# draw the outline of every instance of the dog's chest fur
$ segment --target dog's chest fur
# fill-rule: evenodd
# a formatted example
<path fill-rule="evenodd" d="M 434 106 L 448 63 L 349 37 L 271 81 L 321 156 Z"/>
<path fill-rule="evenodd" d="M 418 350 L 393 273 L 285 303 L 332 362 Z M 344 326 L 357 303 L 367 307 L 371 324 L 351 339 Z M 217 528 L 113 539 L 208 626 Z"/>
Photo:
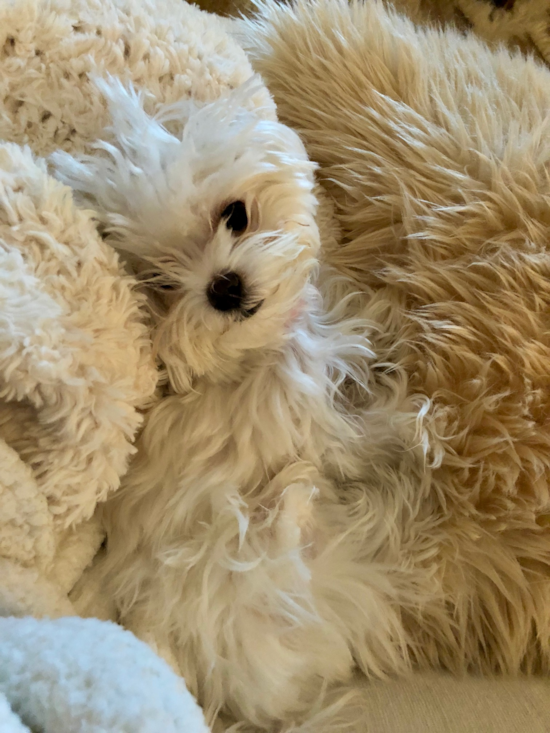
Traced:
<path fill-rule="evenodd" d="M 125 492 L 131 502 L 139 495 L 148 505 L 147 495 L 154 495 L 155 511 L 173 518 L 173 511 L 180 507 L 177 535 L 199 517 L 212 516 L 233 494 L 254 505 L 265 498 L 265 486 L 289 464 L 300 464 L 310 479 L 315 472 L 336 479 L 355 478 L 360 468 L 357 422 L 359 416 L 347 413 L 333 391 L 334 371 L 339 367 L 336 353 L 331 353 L 331 342 L 303 329 L 291 339 L 284 350 L 257 359 L 240 382 L 218 384 L 209 380 L 198 380 L 192 391 L 185 395 L 168 397 L 152 412 L 141 440 L 137 462 L 130 474 L 128 487 Z"/>
<path fill-rule="evenodd" d="M 154 638 L 156 648 L 168 648 L 191 690 L 201 698 L 220 702 L 230 697 L 252 717 L 260 714 L 248 692 L 262 690 L 261 715 L 274 715 L 293 701 L 311 675 L 346 674 L 352 664 L 348 640 L 339 621 L 340 599 L 352 591 L 341 580 L 342 567 L 352 574 L 351 584 L 357 593 L 357 578 L 364 572 L 353 539 L 347 540 L 346 491 L 359 478 L 364 486 L 375 462 L 391 461 L 401 452 L 391 420 L 391 410 L 371 411 L 366 390 L 361 404 L 346 401 L 346 379 L 355 384 L 350 393 L 361 395 L 372 356 L 364 332 L 353 321 L 331 325 L 325 318 L 306 311 L 280 349 L 260 355 L 244 366 L 241 381 L 226 382 L 198 379 L 187 394 L 166 397 L 151 412 L 123 490 L 115 495 L 107 514 L 109 549 L 105 568 L 123 622 L 144 639 Z M 274 665 L 285 672 L 275 688 L 270 680 L 272 655 L 282 657 Z M 321 614 L 334 615 L 334 623 L 322 621 Z M 333 549 L 334 536 L 341 536 Z"/>

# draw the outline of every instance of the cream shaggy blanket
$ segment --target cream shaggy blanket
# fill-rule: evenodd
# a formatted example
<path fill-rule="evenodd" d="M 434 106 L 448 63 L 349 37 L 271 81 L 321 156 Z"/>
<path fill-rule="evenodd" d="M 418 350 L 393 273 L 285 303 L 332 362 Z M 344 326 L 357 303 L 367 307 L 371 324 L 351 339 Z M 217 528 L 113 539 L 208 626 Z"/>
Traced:
<path fill-rule="evenodd" d="M 244 55 L 216 18 L 177 0 L 1 0 L 0 5 L 0 141 L 0 192 L 0 616 L 60 617 L 76 614 L 69 595 L 103 539 L 92 517 L 96 506 L 117 488 L 134 450 L 133 441 L 144 411 L 154 397 L 157 378 L 148 329 L 134 282 L 123 270 L 116 254 L 100 239 L 90 212 L 78 209 L 69 190 L 50 176 L 44 157 L 58 148 L 76 152 L 97 139 L 109 120 L 106 105 L 94 82 L 94 74 L 117 76 L 147 92 L 148 109 L 186 97 L 205 102 L 242 83 L 253 73 Z M 123 730 L 202 731 L 202 716 L 194 713 L 184 727 L 184 713 L 197 707 L 167 667 L 141 646 L 105 626 L 0 621 L 0 722 L 10 719 L 14 731 L 23 730 L 15 714 L 19 709 L 25 722 L 46 731 L 78 730 L 77 720 L 90 731 Z M 112 692 L 111 725 L 94 699 L 102 667 L 117 668 L 102 682 L 116 689 L 115 676 L 135 681 L 134 694 L 125 702 Z M 149 686 L 156 713 L 146 722 L 135 723 L 148 708 L 135 700 L 146 697 Z M 112 659 L 122 643 L 134 651 L 122 661 Z M 83 694 L 82 707 L 69 708 Z M 162 686 L 172 689 L 163 699 Z M 56 710 L 60 697 L 66 701 Z"/>
<path fill-rule="evenodd" d="M 466 34 L 475 33 L 492 46 L 505 44 L 511 48 L 517 48 L 527 54 L 532 55 L 550 65 L 550 0 L 387 0 L 387 5 L 393 7 L 419 24 L 455 28 Z M 231 16 L 243 13 L 250 14 L 254 11 L 254 0 L 197 0 L 196 4 L 210 12 Z"/>
<path fill-rule="evenodd" d="M 257 20 L 244 25 L 242 36 L 275 98 L 281 119 L 299 131 L 313 160 L 319 162 L 321 186 L 336 203 L 336 217 L 342 229 L 341 245 L 326 256 L 369 296 L 373 349 L 377 355 L 372 374 L 373 407 L 399 403 L 404 392 L 428 407 L 417 413 L 422 422 L 426 465 L 421 474 L 401 470 L 365 491 L 370 527 L 364 541 L 371 560 L 406 568 L 415 580 L 401 606 L 401 627 L 410 660 L 417 665 L 506 672 L 550 670 L 550 387 L 547 368 L 550 363 L 550 259 L 548 255 L 548 227 L 550 220 L 550 73 L 543 65 L 504 50 L 492 52 L 473 36 L 416 27 L 408 20 L 386 10 L 380 3 L 339 0 L 299 0 L 287 6 L 265 0 Z M 377 661 L 385 666 L 393 641 L 380 634 Z"/>

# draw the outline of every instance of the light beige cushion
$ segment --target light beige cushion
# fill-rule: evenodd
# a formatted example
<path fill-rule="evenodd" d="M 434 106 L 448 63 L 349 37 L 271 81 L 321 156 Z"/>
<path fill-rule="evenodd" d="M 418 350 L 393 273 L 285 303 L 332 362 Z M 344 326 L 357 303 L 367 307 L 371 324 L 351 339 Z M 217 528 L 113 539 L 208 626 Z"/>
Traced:
<path fill-rule="evenodd" d="M 409 679 L 358 683 L 363 689 L 361 697 L 361 724 L 353 726 L 353 730 L 362 733 L 550 733 L 550 680 L 531 678 L 501 678 L 491 679 L 474 677 L 459 679 L 443 674 L 427 673 L 415 675 Z"/>

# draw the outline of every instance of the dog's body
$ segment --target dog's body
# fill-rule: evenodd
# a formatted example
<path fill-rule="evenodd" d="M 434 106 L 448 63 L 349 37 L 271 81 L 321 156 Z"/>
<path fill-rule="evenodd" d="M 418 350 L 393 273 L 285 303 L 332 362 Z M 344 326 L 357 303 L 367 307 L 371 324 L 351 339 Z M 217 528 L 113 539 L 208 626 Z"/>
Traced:
<path fill-rule="evenodd" d="M 362 497 L 350 489 L 344 504 L 336 489 L 364 475 L 364 464 L 378 451 L 391 463 L 398 442 L 386 424 L 391 410 L 373 418 L 349 410 L 347 393 L 359 392 L 362 409 L 369 400 L 363 388 L 370 359 L 366 324 L 358 318 L 343 281 L 325 275 L 333 315 L 313 282 L 319 251 L 313 169 L 297 136 L 277 121 L 272 101 L 261 81 L 242 89 L 253 73 L 241 49 L 224 34 L 220 21 L 180 2 L 143 0 L 55 0 L 49 3 L 19 0 L 0 9 L 3 28 L 10 29 L 1 45 L 0 133 L 7 139 L 28 144 L 42 157 L 59 147 L 71 155 L 54 155 L 52 172 L 71 185 L 80 204 L 95 209 L 98 223 L 148 290 L 157 350 L 168 375 L 167 394 L 149 415 L 136 460 L 118 499 L 108 507 L 109 549 L 105 570 L 122 621 L 170 655 L 211 713 L 221 706 L 260 724 L 306 708 L 319 691 L 319 681 L 345 677 L 353 665 L 349 635 L 378 628 L 375 615 L 389 628 L 398 625 L 376 595 L 394 594 L 382 572 L 369 581 L 359 548 L 346 540 L 347 516 Z M 374 668 L 399 655 L 390 646 L 372 655 Z M 362 437 L 366 428 L 372 432 L 372 447 Z M 125 83 L 98 81 L 110 75 Z"/>
<path fill-rule="evenodd" d="M 347 358 L 354 362 L 365 347 L 358 336 L 346 338 L 335 325 L 322 325 L 308 304 L 279 349 L 261 349 L 240 379 L 219 381 L 210 377 L 197 378 L 189 394 L 168 396 L 151 412 L 138 445 L 138 456 L 123 489 L 107 509 L 109 544 L 104 570 L 126 625 L 177 660 L 178 668 L 210 714 L 219 707 L 229 708 L 234 715 L 261 724 L 304 710 L 319 692 L 318 680 L 346 679 L 353 665 L 352 651 L 382 623 L 398 627 L 386 600 L 395 593 L 384 574 L 369 576 L 369 564 L 360 562 L 363 550 L 350 530 L 360 521 L 352 515 L 360 498 L 350 485 L 347 494 L 338 495 L 338 485 L 364 476 L 367 460 L 361 460 L 361 430 L 366 420 L 352 420 L 335 398 L 332 377 L 343 378 Z M 389 660 L 378 659 L 372 666 L 384 666 Z M 386 648 L 395 665 L 396 651 Z"/>
<path fill-rule="evenodd" d="M 354 665 L 354 653 L 373 671 L 397 669 L 407 651 L 399 620 L 399 595 L 407 572 L 381 556 L 374 562 L 366 561 L 364 523 L 369 521 L 364 486 L 382 486 L 385 471 L 394 471 L 404 461 L 420 469 L 423 453 L 403 452 L 416 428 L 415 416 L 402 434 L 391 422 L 404 407 L 397 392 L 372 411 L 369 370 L 376 361 L 368 343 L 369 324 L 360 316 L 366 300 L 325 264 L 318 274 L 319 241 L 313 171 L 298 136 L 277 122 L 268 96 L 258 80 L 235 90 L 221 86 L 218 97 L 159 105 L 118 81 L 91 81 L 89 93 L 106 98 L 111 122 L 99 141 L 90 126 L 84 139 L 51 156 L 52 170 L 71 187 L 79 204 L 95 209 L 98 225 L 148 291 L 156 348 L 168 379 L 164 395 L 148 416 L 135 460 L 121 490 L 102 512 L 108 532 L 108 552 L 97 568 L 117 606 L 120 620 L 164 654 L 180 672 L 212 718 L 220 708 L 260 725 L 309 709 L 325 682 L 347 678 Z M 327 233 L 331 227 L 329 210 L 321 212 Z M 380 376 L 392 367 L 379 363 Z M 37 149 L 49 153 L 47 141 Z"/>

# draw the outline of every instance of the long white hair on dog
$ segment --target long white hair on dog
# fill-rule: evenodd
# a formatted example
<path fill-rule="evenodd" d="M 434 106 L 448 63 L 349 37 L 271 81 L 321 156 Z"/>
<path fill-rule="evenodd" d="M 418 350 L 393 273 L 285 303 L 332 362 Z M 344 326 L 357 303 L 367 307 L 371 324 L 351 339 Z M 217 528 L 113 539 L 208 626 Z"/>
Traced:
<path fill-rule="evenodd" d="M 242 89 L 199 108 L 187 103 L 148 117 L 139 97 L 115 82 L 103 87 L 112 107 L 113 124 L 92 155 L 75 158 L 59 153 L 53 158 L 58 174 L 95 210 L 107 237 L 150 288 L 151 308 L 156 320 L 158 354 L 168 373 L 167 394 L 150 413 L 138 444 L 138 455 L 120 491 L 104 513 L 110 539 L 103 569 L 123 622 L 152 643 L 177 667 L 212 718 L 220 709 L 261 726 L 307 711 L 325 683 L 347 679 L 357 660 L 376 675 L 407 665 L 406 635 L 400 621 L 399 603 L 416 603 L 424 579 L 414 578 L 400 558 L 398 539 L 390 525 L 375 521 L 391 502 L 379 489 L 397 479 L 413 497 L 413 477 L 423 470 L 423 449 L 416 435 L 421 413 L 406 393 L 406 380 L 394 372 L 389 388 L 375 398 L 369 387 L 373 365 L 381 381 L 394 367 L 375 358 L 369 342 L 370 323 L 361 316 L 367 295 L 353 292 L 345 280 L 326 267 L 317 279 L 319 243 L 313 168 L 297 135 L 276 121 L 267 121 L 244 109 Z M 169 132 L 166 125 L 181 115 L 181 132 Z M 399 467 L 405 464 L 411 469 L 400 478 Z"/>

